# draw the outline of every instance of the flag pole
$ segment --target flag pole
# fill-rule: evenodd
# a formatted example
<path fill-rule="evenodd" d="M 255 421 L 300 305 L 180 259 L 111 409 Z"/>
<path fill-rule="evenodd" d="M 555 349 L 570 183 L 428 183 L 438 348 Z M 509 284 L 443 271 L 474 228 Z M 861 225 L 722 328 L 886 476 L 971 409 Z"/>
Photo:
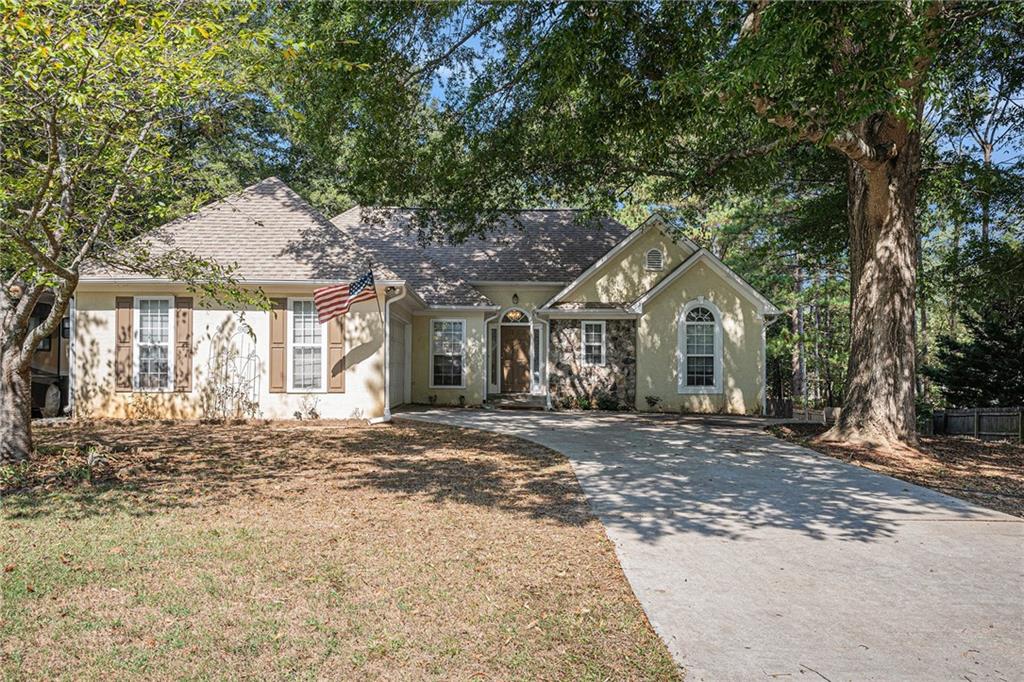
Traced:
<path fill-rule="evenodd" d="M 377 292 L 376 287 L 377 285 L 375 277 L 373 275 L 373 266 L 372 259 L 368 259 L 367 265 L 373 281 L 375 300 L 377 303 L 378 310 L 383 327 L 385 323 L 384 317 L 380 302 L 380 298 Z"/>

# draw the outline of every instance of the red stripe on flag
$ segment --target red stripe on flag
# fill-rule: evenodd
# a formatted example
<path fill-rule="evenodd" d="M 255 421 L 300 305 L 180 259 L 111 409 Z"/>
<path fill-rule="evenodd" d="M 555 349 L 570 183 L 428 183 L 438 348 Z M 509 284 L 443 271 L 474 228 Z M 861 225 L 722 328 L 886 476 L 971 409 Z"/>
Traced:
<path fill-rule="evenodd" d="M 324 323 L 339 315 L 347 313 L 350 309 L 352 304 L 362 301 L 375 300 L 377 296 L 375 286 L 368 286 L 361 290 L 355 296 L 349 297 L 350 284 L 340 284 L 321 288 L 314 291 L 314 301 L 320 323 Z"/>

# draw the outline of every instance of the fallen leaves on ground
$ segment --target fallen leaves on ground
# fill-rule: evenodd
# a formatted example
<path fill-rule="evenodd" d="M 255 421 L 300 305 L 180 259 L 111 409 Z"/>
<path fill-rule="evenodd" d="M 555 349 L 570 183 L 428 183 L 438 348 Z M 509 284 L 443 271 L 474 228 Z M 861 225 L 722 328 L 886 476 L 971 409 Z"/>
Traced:
<path fill-rule="evenodd" d="M 0 678 L 154 679 L 209 678 L 418 679 L 676 679 L 680 675 L 631 592 L 604 531 L 592 514 L 564 456 L 511 437 L 423 424 L 364 425 L 326 422 L 215 424 L 171 422 L 74 422 L 36 429 L 40 453 L 5 492 L 0 525 L 0 553 L 10 570 L 0 575 Z"/>
<path fill-rule="evenodd" d="M 787 424 L 770 427 L 773 434 L 830 456 L 1000 511 L 1024 517 L 1024 447 L 1003 441 L 985 441 L 966 437 L 944 436 L 921 436 L 916 447 L 891 448 L 863 445 L 852 445 L 815 441 L 815 437 L 823 433 L 827 427 L 817 424 Z"/>

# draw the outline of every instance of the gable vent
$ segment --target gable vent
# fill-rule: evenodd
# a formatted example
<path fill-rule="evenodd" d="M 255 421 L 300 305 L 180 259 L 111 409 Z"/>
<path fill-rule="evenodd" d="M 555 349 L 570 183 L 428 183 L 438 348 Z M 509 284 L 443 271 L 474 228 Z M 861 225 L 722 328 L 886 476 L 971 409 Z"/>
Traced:
<path fill-rule="evenodd" d="M 657 249 L 651 249 L 646 254 L 646 270 L 658 271 L 663 269 L 663 255 L 661 251 Z"/>

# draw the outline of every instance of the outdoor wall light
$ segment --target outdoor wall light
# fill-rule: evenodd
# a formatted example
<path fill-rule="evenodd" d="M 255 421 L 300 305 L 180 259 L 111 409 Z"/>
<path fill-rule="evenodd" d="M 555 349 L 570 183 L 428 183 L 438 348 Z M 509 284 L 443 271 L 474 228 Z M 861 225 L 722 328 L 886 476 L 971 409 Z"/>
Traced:
<path fill-rule="evenodd" d="M 512 299 L 513 304 L 518 304 L 519 300 L 518 294 L 516 293 L 514 293 Z"/>

